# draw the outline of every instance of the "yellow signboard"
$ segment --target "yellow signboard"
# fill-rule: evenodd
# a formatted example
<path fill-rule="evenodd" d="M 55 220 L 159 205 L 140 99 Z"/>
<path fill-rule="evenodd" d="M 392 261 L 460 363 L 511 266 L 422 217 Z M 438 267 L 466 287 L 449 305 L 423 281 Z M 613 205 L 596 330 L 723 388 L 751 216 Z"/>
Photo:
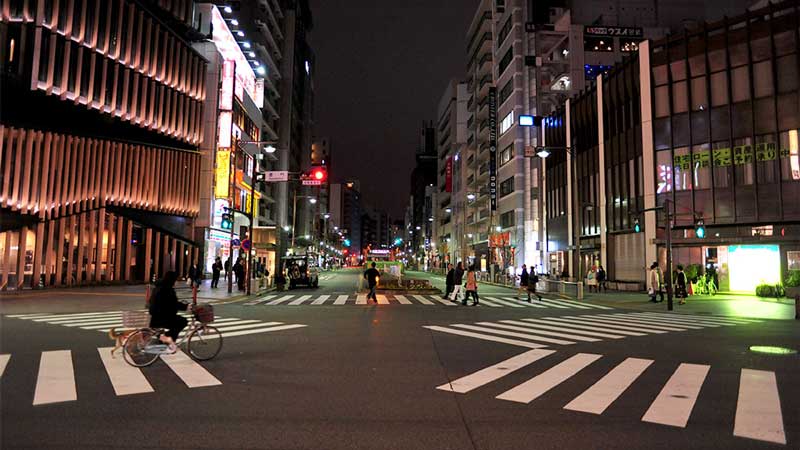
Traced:
<path fill-rule="evenodd" d="M 215 184 L 215 198 L 229 198 L 230 172 L 230 151 L 218 149 L 216 155 Z"/>

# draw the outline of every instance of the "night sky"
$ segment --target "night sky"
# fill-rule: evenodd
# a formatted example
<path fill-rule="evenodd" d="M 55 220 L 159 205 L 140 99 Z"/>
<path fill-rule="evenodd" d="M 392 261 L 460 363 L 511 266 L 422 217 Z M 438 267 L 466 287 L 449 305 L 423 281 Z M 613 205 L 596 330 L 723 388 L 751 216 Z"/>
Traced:
<path fill-rule="evenodd" d="M 414 157 L 423 120 L 436 120 L 436 108 L 449 79 L 463 77 L 466 65 L 465 35 L 479 0 L 310 0 L 314 26 L 311 38 L 317 60 L 315 74 L 315 137 L 329 137 L 332 148 L 330 173 L 333 183 L 348 178 L 360 179 L 363 196 L 367 203 L 387 212 L 393 217 L 401 218 L 408 201 L 410 173 L 414 166 Z"/>

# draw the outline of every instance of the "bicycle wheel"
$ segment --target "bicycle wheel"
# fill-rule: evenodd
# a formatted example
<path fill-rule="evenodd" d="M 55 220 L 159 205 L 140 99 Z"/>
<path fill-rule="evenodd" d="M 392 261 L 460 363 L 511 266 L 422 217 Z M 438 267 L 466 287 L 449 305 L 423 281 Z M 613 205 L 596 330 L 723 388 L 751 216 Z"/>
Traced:
<path fill-rule="evenodd" d="M 222 347 L 222 334 L 215 327 L 208 325 L 202 325 L 190 333 L 187 344 L 187 349 L 189 353 L 194 359 L 202 361 L 208 360 L 214 358 L 220 351 Z"/>
<path fill-rule="evenodd" d="M 159 356 L 157 352 L 147 352 L 147 347 L 158 341 L 155 333 L 152 329 L 144 328 L 135 331 L 128 336 L 123 346 L 123 355 L 126 362 L 131 365 L 137 367 L 143 367 L 148 366 L 154 362 Z"/>

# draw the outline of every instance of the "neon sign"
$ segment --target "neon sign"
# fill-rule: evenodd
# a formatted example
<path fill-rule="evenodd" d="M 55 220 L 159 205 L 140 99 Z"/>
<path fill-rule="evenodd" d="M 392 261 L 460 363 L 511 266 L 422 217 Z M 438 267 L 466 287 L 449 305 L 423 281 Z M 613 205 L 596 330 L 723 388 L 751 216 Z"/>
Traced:
<path fill-rule="evenodd" d="M 218 8 L 213 6 L 211 15 L 213 32 L 212 40 L 218 50 L 226 61 L 232 61 L 234 64 L 235 81 L 234 94 L 242 101 L 244 90 L 255 103 L 257 99 L 263 99 L 263 92 L 259 94 L 257 90 L 256 76 L 244 54 L 242 52 L 235 38 L 228 27 Z"/>

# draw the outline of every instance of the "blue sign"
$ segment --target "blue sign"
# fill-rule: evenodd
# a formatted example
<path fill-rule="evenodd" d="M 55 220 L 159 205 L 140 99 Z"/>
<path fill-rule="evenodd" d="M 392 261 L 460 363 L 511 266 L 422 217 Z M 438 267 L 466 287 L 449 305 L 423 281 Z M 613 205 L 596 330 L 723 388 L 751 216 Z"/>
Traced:
<path fill-rule="evenodd" d="M 241 244 L 240 240 L 238 239 L 234 239 L 231 241 L 231 245 L 235 247 L 239 247 Z"/>
<path fill-rule="evenodd" d="M 531 115 L 520 115 L 519 118 L 519 126 L 533 126 L 534 124 L 534 117 Z"/>

